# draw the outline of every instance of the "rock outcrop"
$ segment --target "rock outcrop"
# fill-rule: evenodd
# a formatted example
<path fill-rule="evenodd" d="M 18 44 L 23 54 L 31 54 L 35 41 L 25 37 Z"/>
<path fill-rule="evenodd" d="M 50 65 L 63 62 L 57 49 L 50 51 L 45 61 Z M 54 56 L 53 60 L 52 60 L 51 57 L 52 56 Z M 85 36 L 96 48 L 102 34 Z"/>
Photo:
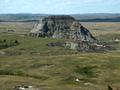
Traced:
<path fill-rule="evenodd" d="M 45 37 L 60 38 L 67 39 L 75 41 L 80 41 L 78 40 L 87 41 L 91 41 L 95 40 L 95 39 L 89 31 L 90 30 L 88 30 L 84 27 L 76 20 L 72 17 L 67 15 L 58 15 L 54 16 L 50 16 L 42 18 L 39 23 L 34 26 L 34 27 L 30 32 L 30 36 L 37 37 Z"/>
<path fill-rule="evenodd" d="M 48 16 L 41 19 L 34 27 L 30 32 L 30 36 L 37 37 L 45 37 L 56 38 L 60 38 L 65 39 L 65 42 L 60 42 L 52 43 L 52 42 L 46 45 L 51 47 L 56 46 L 64 46 L 66 48 L 72 49 L 80 51 L 86 51 L 90 50 L 90 45 L 91 43 L 96 41 L 96 40 L 90 32 L 90 31 L 80 24 L 80 22 L 76 20 L 72 17 L 67 15 L 58 15 L 54 16 Z"/>

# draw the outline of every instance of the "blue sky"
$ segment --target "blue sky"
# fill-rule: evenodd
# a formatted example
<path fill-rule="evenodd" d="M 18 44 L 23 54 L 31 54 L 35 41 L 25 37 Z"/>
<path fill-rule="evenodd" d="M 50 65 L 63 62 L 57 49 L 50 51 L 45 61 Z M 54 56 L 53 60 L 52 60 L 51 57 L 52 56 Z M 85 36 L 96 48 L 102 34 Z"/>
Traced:
<path fill-rule="evenodd" d="M 0 0 L 0 14 L 3 13 L 36 13 L 53 14 L 73 14 L 90 13 L 120 13 L 120 0 Z"/>

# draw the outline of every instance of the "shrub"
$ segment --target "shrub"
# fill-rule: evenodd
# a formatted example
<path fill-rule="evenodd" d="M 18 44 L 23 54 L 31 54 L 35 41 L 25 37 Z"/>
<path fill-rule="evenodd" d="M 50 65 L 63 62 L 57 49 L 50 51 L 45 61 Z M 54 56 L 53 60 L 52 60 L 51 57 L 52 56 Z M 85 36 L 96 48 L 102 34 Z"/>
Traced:
<path fill-rule="evenodd" d="M 4 49 L 10 47 L 15 46 L 19 44 L 18 40 L 12 41 L 8 41 L 5 39 L 2 41 L 0 41 L 0 49 Z"/>
<path fill-rule="evenodd" d="M 15 44 L 19 44 L 18 40 L 15 40 Z"/>
<path fill-rule="evenodd" d="M 76 66 L 75 72 L 88 77 L 94 77 L 96 74 L 94 70 L 96 67 L 94 66 L 87 66 L 79 67 L 81 66 Z"/>
<path fill-rule="evenodd" d="M 20 70 L 17 70 L 7 69 L 0 69 L 0 75 L 14 75 L 21 76 L 25 74 Z"/>
<path fill-rule="evenodd" d="M 3 42 L 6 42 L 6 39 L 4 39 Z"/>

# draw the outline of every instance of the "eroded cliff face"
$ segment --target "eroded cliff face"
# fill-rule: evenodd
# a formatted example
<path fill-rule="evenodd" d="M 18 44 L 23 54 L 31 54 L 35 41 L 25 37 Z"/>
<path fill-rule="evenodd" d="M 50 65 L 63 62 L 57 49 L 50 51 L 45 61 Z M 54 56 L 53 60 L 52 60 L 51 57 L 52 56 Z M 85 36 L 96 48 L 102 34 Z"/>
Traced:
<path fill-rule="evenodd" d="M 60 16 L 59 15 L 57 16 L 50 16 L 42 18 L 39 23 L 34 26 L 33 30 L 31 30 L 30 35 L 30 36 L 37 37 L 43 37 L 56 38 L 60 38 L 65 39 L 65 42 L 58 42 L 54 43 L 52 42 L 46 45 L 51 47 L 56 46 L 61 46 L 67 48 L 76 50 L 81 51 L 86 51 L 90 50 L 91 46 L 91 42 L 95 42 L 96 40 L 90 32 L 90 31 L 81 25 L 79 21 L 75 20 L 73 17 L 64 15 Z"/>
<path fill-rule="evenodd" d="M 67 39 L 75 41 L 80 41 L 78 40 L 82 41 L 80 40 L 85 41 L 91 41 L 95 40 L 95 39 L 89 31 L 90 30 L 88 30 L 82 26 L 79 22 L 72 17 L 67 15 L 64 16 L 64 15 L 61 16 L 59 15 L 55 16 L 50 16 L 42 18 L 39 23 L 35 25 L 33 29 L 31 30 L 30 35 L 36 37 L 45 37 L 60 38 Z"/>

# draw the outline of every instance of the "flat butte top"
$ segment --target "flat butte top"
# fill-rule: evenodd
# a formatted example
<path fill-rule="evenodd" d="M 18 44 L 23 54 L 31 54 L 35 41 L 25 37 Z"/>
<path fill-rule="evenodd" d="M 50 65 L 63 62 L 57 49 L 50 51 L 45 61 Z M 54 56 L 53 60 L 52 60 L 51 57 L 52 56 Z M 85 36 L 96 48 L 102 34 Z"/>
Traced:
<path fill-rule="evenodd" d="M 63 21 L 67 20 L 71 21 L 75 21 L 75 18 L 71 17 L 73 16 L 65 15 L 53 15 L 45 17 L 41 20 L 43 21 L 52 20 L 56 21 L 59 20 L 63 20 Z"/>

